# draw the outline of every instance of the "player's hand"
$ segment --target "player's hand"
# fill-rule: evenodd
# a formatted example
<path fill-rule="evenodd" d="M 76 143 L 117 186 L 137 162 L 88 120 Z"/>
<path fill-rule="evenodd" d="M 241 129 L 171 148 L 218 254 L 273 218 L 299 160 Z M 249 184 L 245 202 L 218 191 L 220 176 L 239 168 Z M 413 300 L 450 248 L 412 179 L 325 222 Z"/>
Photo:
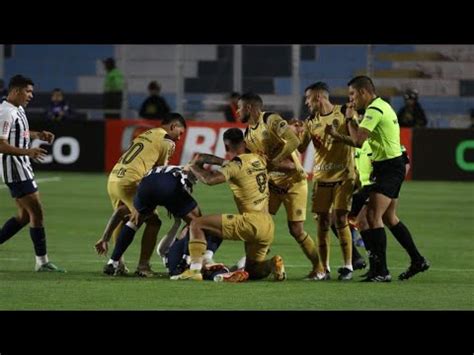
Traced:
<path fill-rule="evenodd" d="M 39 160 L 40 161 L 46 157 L 47 153 L 47 152 L 45 149 L 41 148 L 37 147 L 39 148 L 32 148 L 28 149 L 28 151 L 27 156 L 35 160 Z"/>
<path fill-rule="evenodd" d="M 40 131 L 39 137 L 40 139 L 49 143 L 50 144 L 54 141 L 55 137 L 56 136 L 52 133 L 48 131 L 42 131 L 41 133 Z"/>
<path fill-rule="evenodd" d="M 140 216 L 139 212 L 134 209 L 133 210 L 129 216 L 129 221 L 135 225 L 136 226 L 140 225 L 139 224 Z"/>
<path fill-rule="evenodd" d="M 325 133 L 330 135 L 330 136 L 334 137 L 336 133 L 336 128 L 331 124 L 327 124 L 325 128 Z"/>
<path fill-rule="evenodd" d="M 317 149 L 321 148 L 323 146 L 323 142 L 322 138 L 318 135 L 312 135 L 312 137 L 311 137 L 314 147 Z"/>
<path fill-rule="evenodd" d="M 98 255 L 106 255 L 106 254 L 108 250 L 108 242 L 101 239 L 95 244 L 95 250 L 97 251 Z"/>
<path fill-rule="evenodd" d="M 355 113 L 354 104 L 353 102 L 350 102 L 346 104 L 345 118 L 353 118 Z"/>

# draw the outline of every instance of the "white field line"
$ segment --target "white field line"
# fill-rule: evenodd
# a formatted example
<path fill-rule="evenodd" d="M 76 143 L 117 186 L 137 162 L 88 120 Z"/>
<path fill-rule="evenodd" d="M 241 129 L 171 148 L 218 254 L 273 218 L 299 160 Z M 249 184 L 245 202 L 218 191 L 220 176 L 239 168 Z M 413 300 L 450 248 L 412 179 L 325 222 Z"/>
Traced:
<path fill-rule="evenodd" d="M 62 180 L 62 178 L 60 177 L 52 177 L 48 178 L 43 178 L 35 179 L 35 182 L 39 183 L 48 182 L 57 182 Z M 2 185 L 0 185 L 0 189 L 4 189 L 9 188 L 4 184 Z"/>

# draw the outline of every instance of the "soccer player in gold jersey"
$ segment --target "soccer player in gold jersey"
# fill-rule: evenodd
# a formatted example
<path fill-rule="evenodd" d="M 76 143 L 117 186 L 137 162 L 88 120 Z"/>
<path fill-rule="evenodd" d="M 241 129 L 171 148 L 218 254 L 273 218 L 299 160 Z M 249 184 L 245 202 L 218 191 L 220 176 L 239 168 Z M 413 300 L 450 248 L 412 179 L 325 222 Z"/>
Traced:
<path fill-rule="evenodd" d="M 151 168 L 167 164 L 175 149 L 175 142 L 179 140 L 187 127 L 184 119 L 179 113 L 172 113 L 163 120 L 161 127 L 151 129 L 141 134 L 133 140 L 129 148 L 120 158 L 113 168 L 108 179 L 108 193 L 114 210 L 102 238 L 97 242 L 95 248 L 99 254 L 105 254 L 107 250 L 107 243 L 112 235 L 115 240 L 120 231 L 123 217 L 133 211 L 133 199 L 140 181 Z M 138 276 L 148 277 L 153 275 L 150 264 L 150 259 L 156 244 L 158 231 L 162 223 L 156 213 L 146 220 L 146 227 L 143 233 L 139 263 L 136 272 Z"/>
<path fill-rule="evenodd" d="M 281 116 L 275 113 L 262 111 L 263 101 L 259 95 L 252 93 L 246 93 L 240 97 L 238 105 L 241 121 L 248 124 L 245 134 L 246 147 L 250 152 L 260 154 L 268 159 L 269 183 L 270 194 L 269 205 L 269 212 L 274 216 L 282 203 L 286 209 L 289 232 L 299 244 L 306 256 L 312 262 L 312 270 L 309 276 L 315 273 L 320 266 L 318 252 L 313 239 L 304 229 L 304 223 L 306 216 L 307 195 L 308 191 L 307 176 L 299 159 L 297 148 L 301 141 Z M 291 160 L 295 166 L 292 170 L 280 171 L 277 167 L 283 160 Z"/>
<path fill-rule="evenodd" d="M 202 280 L 201 272 L 203 255 L 206 249 L 206 244 L 205 232 L 226 240 L 242 240 L 245 244 L 246 262 L 244 271 L 239 270 L 234 272 L 229 281 L 244 281 L 248 278 L 253 279 L 261 279 L 273 274 L 275 281 L 281 281 L 285 279 L 286 275 L 282 258 L 277 255 L 270 259 L 265 259 L 269 248 L 274 238 L 274 225 L 272 217 L 268 212 L 268 197 L 269 199 L 267 164 L 266 159 L 260 155 L 252 153 L 246 153 L 246 148 L 242 131 L 237 128 L 230 128 L 224 134 L 224 140 L 226 149 L 233 159 L 229 161 L 215 157 L 222 166 L 221 171 L 209 171 L 192 162 L 189 168 L 192 173 L 202 182 L 209 185 L 215 185 L 228 181 L 240 214 L 224 214 L 203 216 L 192 220 L 190 227 L 190 237 L 189 248 L 191 259 L 191 267 L 180 275 L 171 277 L 172 280 Z"/>
<path fill-rule="evenodd" d="M 329 261 L 329 231 L 331 223 L 331 207 L 335 212 L 335 224 L 343 255 L 343 265 L 339 270 L 339 280 L 351 280 L 353 271 L 352 262 L 352 239 L 347 217 L 351 207 L 352 196 L 356 174 L 354 164 L 354 155 L 353 148 L 335 140 L 325 132 L 326 125 L 332 125 L 339 131 L 348 133 L 342 106 L 332 104 L 329 99 L 329 89 L 326 83 L 318 82 L 311 85 L 305 89 L 306 103 L 312 114 L 311 118 L 305 121 L 306 127 L 299 150 L 303 152 L 312 140 L 315 148 L 315 153 L 313 167 L 313 176 L 314 182 L 312 200 L 312 212 L 317 214 L 318 223 L 318 245 L 320 258 L 325 270 L 313 276 L 313 280 L 323 280 L 328 279 L 330 270 Z"/>

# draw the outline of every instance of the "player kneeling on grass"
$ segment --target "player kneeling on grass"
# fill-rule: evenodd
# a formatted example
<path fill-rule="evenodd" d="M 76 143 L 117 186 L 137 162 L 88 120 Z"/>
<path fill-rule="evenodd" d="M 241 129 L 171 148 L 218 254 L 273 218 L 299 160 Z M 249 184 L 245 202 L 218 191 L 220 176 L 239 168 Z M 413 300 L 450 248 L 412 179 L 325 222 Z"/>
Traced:
<path fill-rule="evenodd" d="M 197 218 L 192 221 L 190 227 L 191 232 L 189 246 L 191 261 L 190 269 L 177 276 L 173 276 L 171 280 L 202 280 L 201 268 L 203 255 L 207 244 L 204 234 L 208 232 L 223 239 L 236 240 L 241 240 L 245 242 L 246 263 L 244 271 L 235 271 L 233 275 L 241 281 L 248 275 L 249 279 L 262 279 L 272 274 L 276 281 L 286 280 L 286 275 L 282 258 L 277 255 L 268 260 L 264 260 L 274 237 L 274 223 L 268 211 L 268 197 L 269 199 L 267 164 L 265 159 L 261 156 L 253 153 L 247 154 L 243 134 L 239 128 L 230 128 L 224 134 L 224 140 L 226 151 L 234 158 L 230 161 L 209 155 L 200 155 L 191 162 L 189 169 L 199 180 L 208 185 L 214 185 L 229 181 L 232 192 L 240 214 L 233 214 L 211 215 Z M 203 163 L 222 165 L 222 169 L 218 171 L 208 171 L 203 168 Z"/>
<path fill-rule="evenodd" d="M 181 222 L 180 218 L 175 218 L 175 222 L 166 235 L 160 241 L 157 247 L 157 254 L 161 257 L 169 275 L 171 277 L 182 273 L 190 267 L 189 244 L 189 226 L 187 225 L 178 233 Z M 242 273 L 228 274 L 231 270 L 222 263 L 214 263 L 213 258 L 214 254 L 222 242 L 222 238 L 206 235 L 207 249 L 203 256 L 203 267 L 201 271 L 204 280 L 219 281 L 229 281 L 238 282 L 243 280 Z"/>
<path fill-rule="evenodd" d="M 157 206 L 163 206 L 176 218 L 182 219 L 188 224 L 194 219 L 201 215 L 198 205 L 190 193 L 195 180 L 192 174 L 183 171 L 181 166 L 162 166 L 151 169 L 148 173 L 141 181 L 138 186 L 137 191 L 133 200 L 133 209 L 129 220 L 122 228 L 118 237 L 110 259 L 104 268 L 104 273 L 110 275 L 118 275 L 119 260 L 133 240 L 136 232 L 145 221 L 150 218 L 155 218 L 160 226 L 161 224 L 158 215 L 154 212 Z"/>

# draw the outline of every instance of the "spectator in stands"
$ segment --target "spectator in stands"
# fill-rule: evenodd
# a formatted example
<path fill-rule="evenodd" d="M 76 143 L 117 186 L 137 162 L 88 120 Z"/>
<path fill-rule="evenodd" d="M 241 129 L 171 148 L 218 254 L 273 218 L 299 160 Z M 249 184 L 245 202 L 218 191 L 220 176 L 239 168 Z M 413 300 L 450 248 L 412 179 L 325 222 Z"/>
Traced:
<path fill-rule="evenodd" d="M 400 127 L 425 127 L 427 124 L 427 119 L 423 109 L 418 101 L 418 94 L 417 90 L 409 89 L 404 94 L 405 105 L 401 108 L 397 114 Z"/>
<path fill-rule="evenodd" d="M 152 119 L 156 119 L 160 120 L 164 118 L 169 114 L 171 110 L 166 101 L 160 94 L 161 88 L 160 84 L 156 81 L 151 81 L 148 86 L 149 97 L 142 103 L 139 114 L 141 118 Z"/>
<path fill-rule="evenodd" d="M 117 119 L 121 117 L 119 111 L 122 106 L 122 99 L 124 83 L 124 78 L 122 73 L 116 66 L 115 60 L 112 58 L 106 58 L 103 62 L 105 68 L 106 74 L 104 84 L 104 114 L 105 118 Z"/>
<path fill-rule="evenodd" d="M 0 103 L 4 101 L 6 98 L 8 94 L 8 90 L 5 86 L 4 80 L 2 79 L 0 79 Z"/>
<path fill-rule="evenodd" d="M 236 92 L 232 92 L 228 97 L 229 103 L 225 106 L 224 111 L 225 117 L 227 122 L 240 122 L 239 117 L 237 113 L 237 108 L 238 110 L 237 104 L 240 97 L 240 94 Z"/>
<path fill-rule="evenodd" d="M 71 110 L 69 105 L 64 98 L 62 90 L 56 87 L 52 92 L 51 98 L 46 114 L 47 118 L 54 121 L 61 121 L 66 120 L 71 118 Z"/>

